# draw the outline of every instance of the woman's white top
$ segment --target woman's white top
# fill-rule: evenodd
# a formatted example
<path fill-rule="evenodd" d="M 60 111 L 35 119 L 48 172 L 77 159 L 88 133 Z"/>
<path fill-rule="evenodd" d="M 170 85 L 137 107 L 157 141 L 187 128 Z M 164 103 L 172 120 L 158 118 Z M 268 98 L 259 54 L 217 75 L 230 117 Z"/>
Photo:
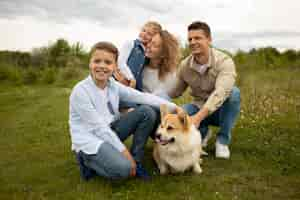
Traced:
<path fill-rule="evenodd" d="M 166 75 L 161 81 L 159 78 L 159 73 L 158 69 L 149 68 L 146 65 L 143 71 L 143 92 L 146 92 L 154 94 L 158 96 L 164 97 L 165 96 L 175 87 L 176 81 L 176 69 L 175 71 L 167 74 Z"/>

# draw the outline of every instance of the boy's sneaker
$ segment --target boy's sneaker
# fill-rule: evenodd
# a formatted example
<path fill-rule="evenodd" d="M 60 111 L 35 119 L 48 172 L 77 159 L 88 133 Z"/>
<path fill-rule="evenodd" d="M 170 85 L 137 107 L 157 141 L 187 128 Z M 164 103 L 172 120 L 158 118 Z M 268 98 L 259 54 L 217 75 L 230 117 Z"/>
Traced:
<path fill-rule="evenodd" d="M 80 174 L 83 179 L 87 181 L 96 176 L 96 172 L 93 170 L 87 167 L 84 163 L 83 157 L 79 154 L 81 153 L 75 153 L 78 164 L 79 164 Z"/>
<path fill-rule="evenodd" d="M 148 173 L 144 167 L 143 167 L 141 163 L 136 163 L 136 177 L 140 178 L 145 181 L 150 181 L 151 179 L 150 175 Z"/>
<path fill-rule="evenodd" d="M 209 139 L 212 137 L 212 130 L 210 129 L 208 129 L 207 133 L 205 137 L 206 138 L 203 138 L 202 142 L 202 146 L 203 148 L 207 147 Z"/>
<path fill-rule="evenodd" d="M 216 157 L 219 158 L 229 159 L 230 157 L 230 151 L 228 145 L 222 144 L 217 141 L 216 144 Z"/>

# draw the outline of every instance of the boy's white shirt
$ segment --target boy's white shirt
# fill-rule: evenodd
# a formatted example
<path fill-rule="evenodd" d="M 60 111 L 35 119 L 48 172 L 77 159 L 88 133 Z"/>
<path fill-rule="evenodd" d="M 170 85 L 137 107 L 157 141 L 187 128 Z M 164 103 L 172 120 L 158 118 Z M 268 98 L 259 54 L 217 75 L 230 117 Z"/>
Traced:
<path fill-rule="evenodd" d="M 103 89 L 97 88 L 99 89 L 98 91 L 102 97 L 104 104 L 105 105 L 107 105 L 109 101 L 108 92 L 108 88 L 106 87 Z M 108 125 L 109 124 L 112 122 L 113 122 L 114 118 L 113 114 L 110 112 L 108 107 L 107 106 L 103 106 L 103 112 L 106 117 Z"/>

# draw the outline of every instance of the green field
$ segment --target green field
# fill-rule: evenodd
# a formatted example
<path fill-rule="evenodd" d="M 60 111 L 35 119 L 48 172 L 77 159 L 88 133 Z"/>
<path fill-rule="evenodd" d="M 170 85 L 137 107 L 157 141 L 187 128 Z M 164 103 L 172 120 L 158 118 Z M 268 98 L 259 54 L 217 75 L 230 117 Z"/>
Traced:
<path fill-rule="evenodd" d="M 189 173 L 179 175 L 159 176 L 151 158 L 152 142 L 148 143 L 146 151 L 146 166 L 153 176 L 153 181 L 145 182 L 135 179 L 113 182 L 100 178 L 85 182 L 80 179 L 78 167 L 71 151 L 70 137 L 68 130 L 68 98 L 72 87 L 52 85 L 44 85 L 18 86 L 5 82 L 0 83 L 0 185 L 0 199 L 43 199 L 108 199 L 161 200 L 165 199 L 188 200 L 198 199 L 205 200 L 238 199 L 269 200 L 285 200 L 300 199 L 300 77 L 300 70 L 279 69 L 275 70 L 244 70 L 239 72 L 239 78 L 237 82 L 241 90 L 242 112 L 233 132 L 231 150 L 232 155 L 230 160 L 220 160 L 214 158 L 214 140 L 211 141 L 207 149 L 209 156 L 205 158 L 202 166 L 203 174 L 199 176 Z M 186 96 L 175 101 L 182 103 L 188 101 L 188 97 Z"/>

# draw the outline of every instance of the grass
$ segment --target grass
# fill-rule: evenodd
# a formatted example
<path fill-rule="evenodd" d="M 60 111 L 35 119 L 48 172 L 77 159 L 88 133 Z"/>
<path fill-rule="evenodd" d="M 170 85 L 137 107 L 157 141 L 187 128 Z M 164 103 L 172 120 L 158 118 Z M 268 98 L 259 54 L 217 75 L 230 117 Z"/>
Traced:
<path fill-rule="evenodd" d="M 289 71 L 285 70 L 267 71 L 260 71 L 240 71 L 238 83 L 242 93 L 242 110 L 240 118 L 233 132 L 233 138 L 231 147 L 232 155 L 231 160 L 220 160 L 214 158 L 214 140 L 210 141 L 208 148 L 209 156 L 204 158 L 203 169 L 203 174 L 199 176 L 189 173 L 173 176 L 159 176 L 151 158 L 152 144 L 151 140 L 147 145 L 145 159 L 147 169 L 153 174 L 153 180 L 147 183 L 134 179 L 123 181 L 111 182 L 100 177 L 88 182 L 81 181 L 78 168 L 70 148 L 71 144 L 68 127 L 68 100 L 70 89 L 55 85 L 40 86 L 40 85 L 18 86 L 2 82 L 0 86 L 0 156 L 0 199 L 100 199 L 153 199 L 162 200 L 166 199 L 191 200 L 196 199 L 211 200 L 234 199 L 273 199 L 300 199 L 300 134 L 300 79 L 299 81 L 300 71 Z M 175 101 L 182 103 L 186 102 L 189 97 L 187 95 Z"/>

